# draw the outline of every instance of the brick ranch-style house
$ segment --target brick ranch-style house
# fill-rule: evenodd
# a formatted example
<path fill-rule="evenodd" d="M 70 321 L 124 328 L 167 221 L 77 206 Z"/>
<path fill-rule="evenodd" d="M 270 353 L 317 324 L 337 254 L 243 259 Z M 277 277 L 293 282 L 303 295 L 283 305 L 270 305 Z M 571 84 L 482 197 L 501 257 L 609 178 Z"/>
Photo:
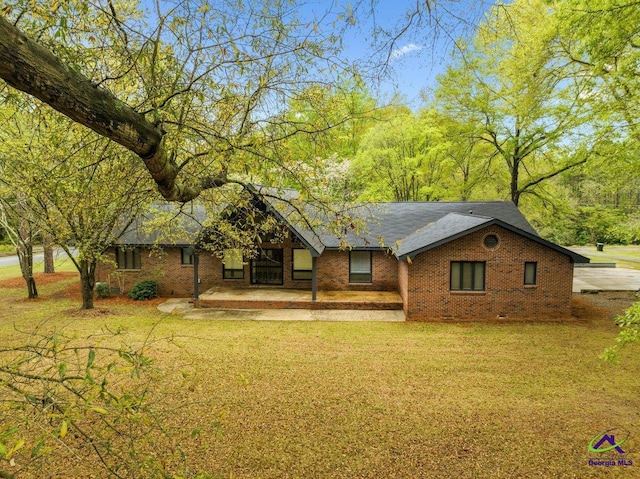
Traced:
<path fill-rule="evenodd" d="M 231 250 L 220 259 L 208 252 L 198 252 L 193 248 L 200 231 L 193 224 L 182 227 L 183 235 L 167 244 L 159 244 L 154 235 L 132 228 L 106 253 L 114 261 L 98 265 L 97 280 L 126 291 L 138 280 L 153 279 L 158 282 L 160 296 L 195 297 L 213 287 L 254 288 L 279 288 L 308 290 L 314 302 L 319 291 L 393 291 L 400 295 L 406 320 L 479 319 L 512 318 L 550 319 L 570 316 L 574 263 L 587 263 L 589 259 L 540 237 L 512 202 L 400 202 L 363 205 L 351 211 L 352 216 L 358 215 L 366 222 L 366 233 L 339 238 L 322 227 L 310 227 L 293 218 L 290 202 L 267 195 L 258 187 L 251 187 L 259 208 L 277 219 L 289 234 L 279 243 L 263 242 L 256 258 L 243 258 Z M 291 190 L 285 190 L 290 199 L 296 196 Z"/>

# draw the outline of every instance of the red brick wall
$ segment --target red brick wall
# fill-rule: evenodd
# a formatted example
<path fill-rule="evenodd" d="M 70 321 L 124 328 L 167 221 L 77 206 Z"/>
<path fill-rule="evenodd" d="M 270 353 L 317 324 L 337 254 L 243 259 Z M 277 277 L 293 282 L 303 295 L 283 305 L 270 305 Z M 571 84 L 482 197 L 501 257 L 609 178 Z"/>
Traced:
<path fill-rule="evenodd" d="M 165 296 L 193 297 L 193 265 L 181 265 L 181 248 L 167 247 L 162 249 L 142 249 L 141 270 L 115 270 L 113 264 L 99 264 L 96 275 L 97 281 L 107 282 L 113 287 L 118 287 L 125 293 L 138 281 L 151 278 L 159 283 L 159 295 Z M 398 286 L 398 260 L 380 251 L 374 251 L 372 255 L 373 268 L 372 283 L 349 283 L 349 251 L 325 251 L 317 260 L 318 290 L 359 290 L 396 291 Z M 200 294 L 213 286 L 248 287 L 262 287 L 258 285 L 251 285 L 249 260 L 246 260 L 243 279 L 223 279 L 223 268 L 221 260 L 208 253 L 200 253 L 199 261 Z M 287 240 L 282 244 L 263 243 L 263 249 L 276 248 L 283 248 L 283 285 L 264 285 L 268 287 L 278 287 L 311 290 L 311 280 L 292 280 L 292 266 L 293 256 L 292 249 L 303 247 Z M 115 260 L 115 249 L 109 249 L 106 254 Z"/>
<path fill-rule="evenodd" d="M 116 270 L 114 263 L 103 263 L 98 265 L 96 273 L 96 280 L 100 282 L 108 282 L 112 288 L 118 288 L 126 294 L 137 281 L 148 279 L 156 280 L 159 285 L 159 296 L 193 297 L 194 272 L 193 265 L 181 265 L 181 248 L 168 247 L 161 249 L 141 249 L 141 270 Z M 199 271 L 200 282 L 199 291 L 203 292 L 213 284 L 222 283 L 222 262 L 208 254 L 201 254 L 200 258 Z M 111 248 L 106 251 L 106 256 L 115 260 L 115 250 Z"/>
<path fill-rule="evenodd" d="M 324 251 L 317 261 L 318 279 L 318 290 L 325 290 L 384 291 L 396 291 L 398 287 L 398 260 L 382 251 L 372 251 L 372 283 L 349 283 L 349 251 Z"/>
<path fill-rule="evenodd" d="M 409 320 L 470 319 L 494 319 L 500 317 L 549 319 L 569 316 L 572 290 L 573 265 L 568 257 L 497 226 L 492 226 L 418 255 L 406 267 L 408 271 L 408 299 L 405 311 Z M 486 261 L 485 292 L 450 292 L 450 261 Z M 524 262 L 537 262 L 537 285 L 533 287 L 524 287 Z M 501 241 L 495 249 L 487 249 L 483 244 L 483 238 L 490 233 L 496 234 Z"/>
<path fill-rule="evenodd" d="M 373 252 L 373 282 L 369 284 L 349 284 L 349 251 L 325 251 L 317 260 L 319 290 L 361 290 L 398 291 L 403 299 L 408 320 L 523 318 L 556 318 L 570 315 L 573 266 L 568 257 L 497 226 L 493 226 L 418 255 L 411 263 L 401 262 L 381 251 Z M 192 297 L 193 293 L 193 266 L 181 264 L 181 248 L 166 248 L 160 251 L 143 250 L 140 271 L 114 271 L 114 264 L 99 264 L 96 275 L 97 281 L 104 281 L 127 292 L 137 280 L 150 279 L 158 280 L 160 296 Z M 486 261 L 485 292 L 450 292 L 450 261 Z M 200 294 L 214 286 L 250 286 L 250 269 L 248 263 L 244 268 L 244 280 L 222 280 L 222 261 L 204 252 L 199 259 Z M 311 289 L 311 281 L 291 281 L 292 244 L 287 241 L 284 245 L 284 288 Z M 537 286 L 524 287 L 524 264 L 527 260 L 537 262 Z M 501 241 L 496 249 L 486 249 L 482 241 L 490 233 L 496 234 Z M 107 251 L 107 256 L 115 258 L 114 249 Z M 265 248 L 279 245 L 264 244 Z"/>

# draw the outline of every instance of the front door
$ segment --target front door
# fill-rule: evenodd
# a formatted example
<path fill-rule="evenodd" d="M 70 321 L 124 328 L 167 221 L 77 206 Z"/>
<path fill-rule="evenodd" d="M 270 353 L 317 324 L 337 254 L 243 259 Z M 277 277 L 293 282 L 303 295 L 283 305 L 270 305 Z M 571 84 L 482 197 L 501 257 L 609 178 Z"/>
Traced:
<path fill-rule="evenodd" d="M 283 285 L 283 249 L 266 249 L 260 251 L 259 256 L 251 260 L 251 284 L 260 284 Z"/>

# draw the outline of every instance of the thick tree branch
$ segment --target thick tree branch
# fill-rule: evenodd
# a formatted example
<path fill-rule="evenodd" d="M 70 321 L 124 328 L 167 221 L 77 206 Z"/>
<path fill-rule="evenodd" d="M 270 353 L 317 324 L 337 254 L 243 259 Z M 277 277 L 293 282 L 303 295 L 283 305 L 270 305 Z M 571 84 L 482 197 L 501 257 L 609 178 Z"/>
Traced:
<path fill-rule="evenodd" d="M 532 187 L 546 180 L 554 177 L 568 170 L 578 166 L 587 162 L 588 157 L 586 157 L 578 161 L 567 165 L 557 170 L 553 171 L 527 183 L 520 189 L 520 193 L 523 193 Z"/>
<path fill-rule="evenodd" d="M 162 140 L 164 133 L 160 127 L 150 122 L 107 90 L 96 85 L 80 73 L 68 67 L 48 50 L 30 39 L 0 15 L 0 77 L 13 87 L 39 99 L 64 115 L 125 147 L 140 157 L 156 183 L 162 196 L 169 200 L 187 202 L 197 197 L 202 190 L 220 186 L 227 181 L 224 174 L 214 177 L 205 178 L 193 184 L 182 183 L 177 178 L 180 169 L 163 147 Z"/>

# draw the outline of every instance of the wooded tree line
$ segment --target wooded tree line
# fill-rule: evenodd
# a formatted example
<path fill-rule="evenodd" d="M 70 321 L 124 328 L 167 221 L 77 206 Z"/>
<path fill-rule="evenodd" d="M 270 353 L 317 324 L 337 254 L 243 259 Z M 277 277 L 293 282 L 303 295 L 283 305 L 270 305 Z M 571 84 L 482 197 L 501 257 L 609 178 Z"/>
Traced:
<path fill-rule="evenodd" d="M 424 92 L 425 105 L 417 113 L 398 106 L 388 111 L 387 120 L 374 122 L 360 138 L 355 155 L 350 156 L 354 193 L 360 199 L 406 201 L 510 199 L 523 210 L 545 237 L 567 245 L 601 242 L 640 243 L 640 192 L 638 150 L 638 105 L 640 37 L 640 10 L 633 1 L 561 2 L 526 0 L 493 7 L 470 40 L 461 42 L 446 72 L 442 74 L 433 90 Z"/>

